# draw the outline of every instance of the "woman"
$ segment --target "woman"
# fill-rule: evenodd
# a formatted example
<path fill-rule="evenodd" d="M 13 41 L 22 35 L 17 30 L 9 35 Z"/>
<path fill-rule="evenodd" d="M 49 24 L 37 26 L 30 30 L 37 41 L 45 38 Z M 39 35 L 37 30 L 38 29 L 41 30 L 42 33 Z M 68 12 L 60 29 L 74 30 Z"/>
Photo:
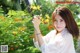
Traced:
<path fill-rule="evenodd" d="M 39 16 L 34 17 L 33 21 L 32 22 L 34 26 L 35 30 L 34 45 L 41 50 L 42 53 L 76 53 L 75 50 L 74 46 L 73 37 L 74 37 L 78 38 L 79 32 L 78 26 L 77 25 L 72 15 L 72 14 L 68 8 L 64 7 L 59 7 L 57 8 L 56 8 L 52 14 L 52 18 L 54 30 L 50 31 L 46 36 L 42 36 L 39 26 L 40 25 L 40 21 Z"/>

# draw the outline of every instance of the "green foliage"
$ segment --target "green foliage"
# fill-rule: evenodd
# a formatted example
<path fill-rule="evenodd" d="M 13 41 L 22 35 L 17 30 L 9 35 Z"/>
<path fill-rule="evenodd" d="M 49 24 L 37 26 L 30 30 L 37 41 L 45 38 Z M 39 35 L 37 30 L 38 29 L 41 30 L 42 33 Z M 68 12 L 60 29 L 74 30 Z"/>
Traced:
<path fill-rule="evenodd" d="M 29 46 L 35 48 L 31 45 L 33 44 L 31 37 L 30 39 L 30 35 L 34 34 L 33 33 L 33 27 L 32 29 L 33 26 L 32 25 L 28 23 L 30 21 L 31 23 L 30 19 L 31 21 L 31 17 L 20 18 L 16 18 L 10 17 L 12 18 L 8 17 L 0 16 L 1 17 L 0 22 L 0 45 L 5 45 L 5 44 L 9 46 L 9 53 L 13 53 L 11 52 L 15 53 L 20 52 L 20 53 L 24 52 L 25 53 L 25 51 L 28 53 L 33 53 L 31 52 L 31 48 L 29 48 Z M 4 19 L 3 20 L 3 18 L 4 18 Z M 28 24 L 29 24 L 29 25 L 28 26 Z M 30 28 L 31 28 L 31 29 L 30 30 Z"/>
<path fill-rule="evenodd" d="M 8 14 L 7 15 L 11 16 L 15 16 L 19 17 L 24 16 L 26 15 L 24 11 L 19 11 L 9 10 Z"/>
<path fill-rule="evenodd" d="M 4 14 L 1 14 L 4 12 L 2 8 L 0 8 L 0 16 Z"/>

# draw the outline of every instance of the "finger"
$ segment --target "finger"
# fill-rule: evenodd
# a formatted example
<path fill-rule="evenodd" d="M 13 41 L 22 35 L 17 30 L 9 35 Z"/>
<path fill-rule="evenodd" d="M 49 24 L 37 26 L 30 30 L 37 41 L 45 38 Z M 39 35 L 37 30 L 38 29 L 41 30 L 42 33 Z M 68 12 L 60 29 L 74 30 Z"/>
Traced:
<path fill-rule="evenodd" d="M 38 16 L 38 19 L 40 19 L 40 16 Z"/>
<path fill-rule="evenodd" d="M 31 19 L 34 20 L 35 20 L 35 18 Z"/>
<path fill-rule="evenodd" d="M 40 16 L 38 15 L 34 15 L 33 21 L 34 20 L 40 20 Z"/>
<path fill-rule="evenodd" d="M 31 22 L 34 23 L 34 21 Z"/>
<path fill-rule="evenodd" d="M 39 18 L 41 16 L 37 15 L 34 15 L 34 18 Z"/>
<path fill-rule="evenodd" d="M 34 17 L 35 20 L 36 16 L 36 14 Z"/>

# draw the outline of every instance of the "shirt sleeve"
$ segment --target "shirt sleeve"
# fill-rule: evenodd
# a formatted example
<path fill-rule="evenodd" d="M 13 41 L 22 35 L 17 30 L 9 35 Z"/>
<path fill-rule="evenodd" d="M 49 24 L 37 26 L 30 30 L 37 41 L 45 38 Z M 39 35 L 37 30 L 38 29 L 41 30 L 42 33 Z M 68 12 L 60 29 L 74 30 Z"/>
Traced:
<path fill-rule="evenodd" d="M 47 44 L 48 44 L 51 38 L 55 36 L 56 31 L 54 30 L 51 31 L 46 35 L 43 37 L 43 39 L 46 45 Z"/>
<path fill-rule="evenodd" d="M 47 44 L 49 41 L 51 37 L 55 32 L 53 29 L 52 31 L 51 31 L 46 35 L 42 37 L 45 44 Z M 41 50 L 41 46 L 40 48 L 37 40 L 36 43 L 33 38 L 33 40 L 34 46 L 40 50 Z"/>
<path fill-rule="evenodd" d="M 62 47 L 63 48 L 65 44 L 65 41 L 63 39 L 59 38 L 61 40 L 56 39 L 54 40 L 50 43 L 42 45 L 41 48 L 42 53 L 59 53 L 59 49 L 60 51 Z"/>
<path fill-rule="evenodd" d="M 42 53 L 76 53 L 74 47 L 73 39 L 72 35 L 68 34 L 64 37 L 60 37 L 54 40 L 53 43 L 45 44 L 41 46 L 41 49 Z"/>
<path fill-rule="evenodd" d="M 41 50 L 39 46 L 38 41 L 35 42 L 33 38 L 33 40 L 34 46 L 40 50 Z"/>

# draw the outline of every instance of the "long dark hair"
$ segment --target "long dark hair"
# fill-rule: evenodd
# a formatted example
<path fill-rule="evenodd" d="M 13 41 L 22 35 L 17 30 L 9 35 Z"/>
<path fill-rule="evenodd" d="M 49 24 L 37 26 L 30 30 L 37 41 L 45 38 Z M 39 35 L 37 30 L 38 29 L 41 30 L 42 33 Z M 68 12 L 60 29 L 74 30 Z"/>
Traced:
<path fill-rule="evenodd" d="M 58 14 L 63 18 L 66 24 L 66 27 L 68 30 L 73 36 L 73 37 L 78 38 L 79 34 L 79 30 L 77 25 L 70 10 L 66 7 L 59 7 L 56 9 L 55 10 L 52 14 L 52 21 L 54 22 L 55 15 Z"/>

